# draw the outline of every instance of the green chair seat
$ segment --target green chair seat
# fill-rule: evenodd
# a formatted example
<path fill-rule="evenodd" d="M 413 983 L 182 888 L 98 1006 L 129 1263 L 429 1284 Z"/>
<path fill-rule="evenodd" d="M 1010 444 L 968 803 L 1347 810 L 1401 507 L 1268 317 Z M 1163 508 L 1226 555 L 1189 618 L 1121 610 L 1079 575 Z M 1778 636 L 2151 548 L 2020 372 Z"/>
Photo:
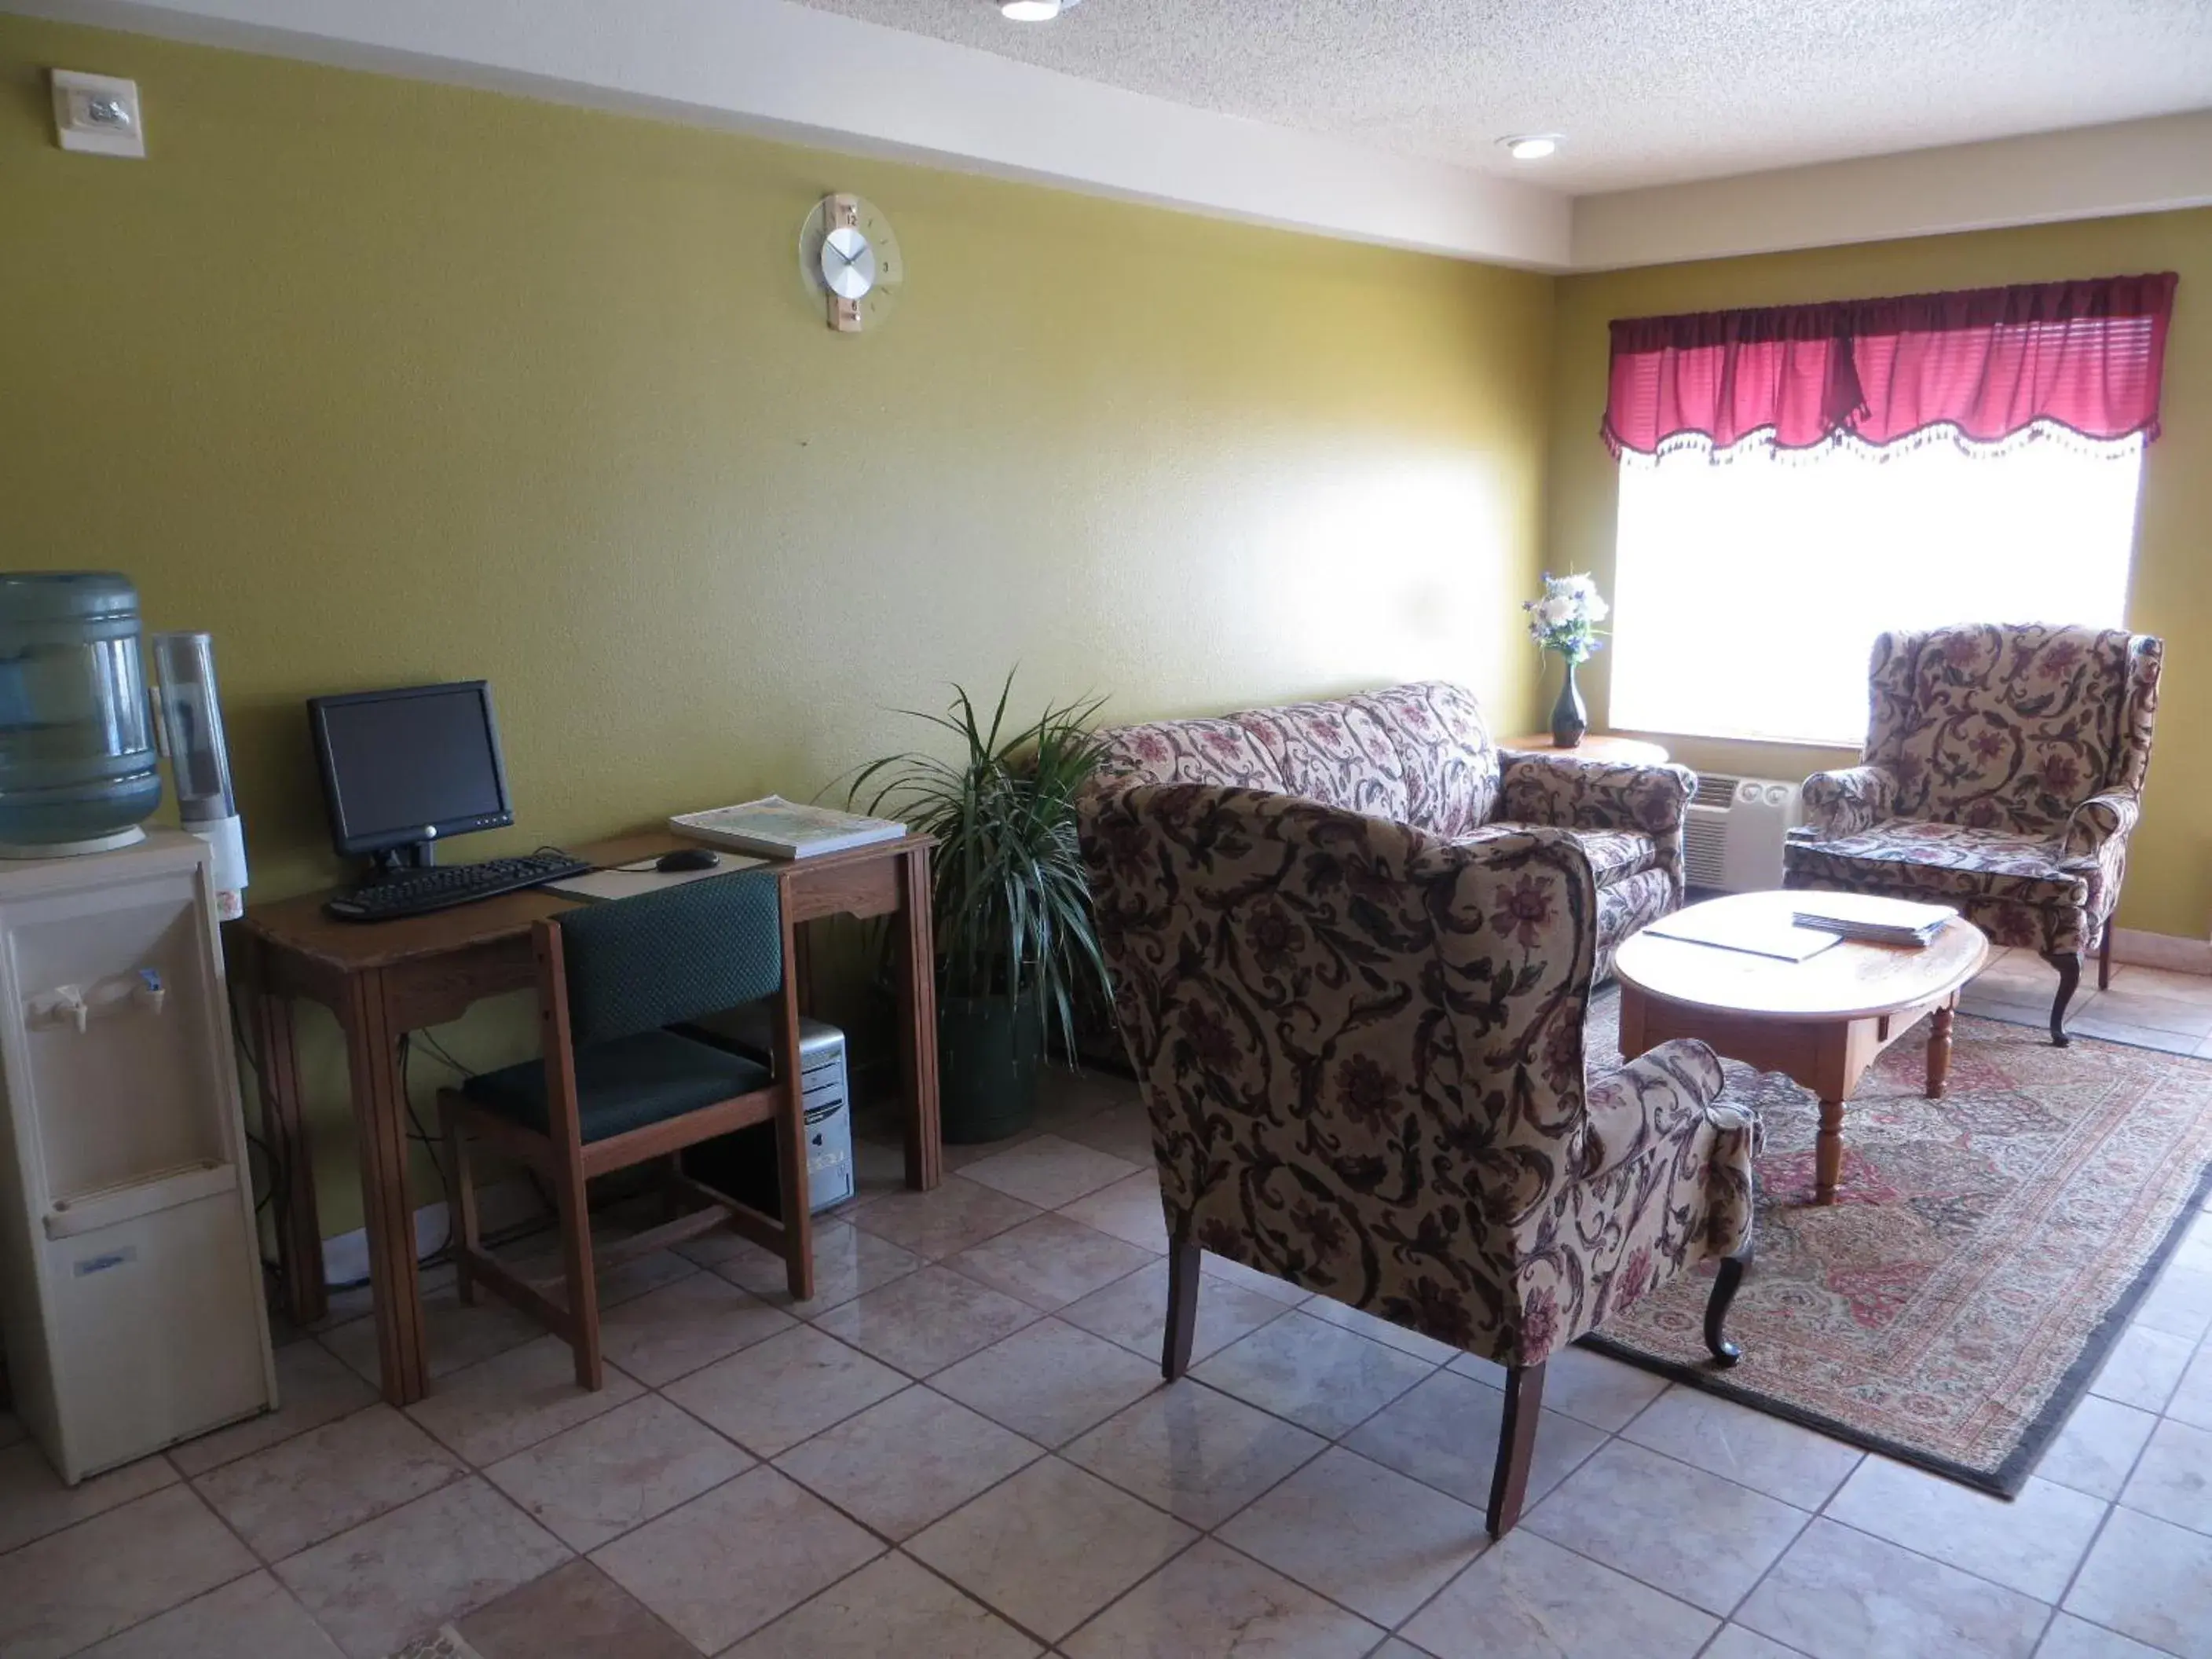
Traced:
<path fill-rule="evenodd" d="M 767 1087 L 770 1072 L 748 1059 L 657 1029 L 626 1036 L 574 1051 L 581 1142 L 589 1144 L 678 1116 L 725 1099 Z M 540 1134 L 550 1133 L 546 1074 L 542 1060 L 532 1060 L 468 1079 L 462 1092 L 478 1104 Z"/>

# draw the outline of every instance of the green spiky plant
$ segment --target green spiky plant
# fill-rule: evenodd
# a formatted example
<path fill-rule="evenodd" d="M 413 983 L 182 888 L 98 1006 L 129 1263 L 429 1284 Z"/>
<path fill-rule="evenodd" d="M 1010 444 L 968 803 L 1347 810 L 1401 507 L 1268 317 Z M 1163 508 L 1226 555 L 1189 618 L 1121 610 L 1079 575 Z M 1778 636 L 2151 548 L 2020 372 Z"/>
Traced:
<path fill-rule="evenodd" d="M 1010 672 L 988 720 L 965 690 L 957 686 L 945 714 L 903 711 L 952 735 L 961 752 L 953 760 L 912 751 L 885 757 L 860 769 L 848 790 L 848 803 L 872 816 L 895 818 L 935 839 L 932 884 L 939 989 L 948 996 L 1003 999 L 1016 1006 L 1032 998 L 1046 1036 L 1056 1032 L 1065 1053 L 1074 1054 L 1074 1008 L 1088 989 L 1103 991 L 1107 979 L 1076 835 L 1075 798 L 1098 763 L 1102 745 L 1089 726 L 1105 699 L 1081 700 L 1049 707 L 1034 720 L 1009 732 L 1006 715 L 1014 677 Z"/>

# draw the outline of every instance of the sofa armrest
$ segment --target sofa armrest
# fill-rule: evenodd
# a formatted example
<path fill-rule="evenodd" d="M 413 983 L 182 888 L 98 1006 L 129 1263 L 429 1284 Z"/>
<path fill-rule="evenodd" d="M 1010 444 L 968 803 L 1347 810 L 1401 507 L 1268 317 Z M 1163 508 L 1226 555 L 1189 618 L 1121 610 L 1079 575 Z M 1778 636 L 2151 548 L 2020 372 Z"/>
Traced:
<path fill-rule="evenodd" d="M 1878 765 L 1860 766 L 1813 774 L 1803 781 L 1802 798 L 1808 826 L 1826 837 L 1857 834 L 1893 815 L 1898 782 L 1893 773 Z"/>
<path fill-rule="evenodd" d="M 1558 754 L 1501 750 L 1501 788 L 1496 818 L 1516 823 L 1575 830 L 1641 830 L 1657 838 L 1680 835 L 1696 775 L 1680 765 L 1621 764 Z"/>
<path fill-rule="evenodd" d="M 2069 860 L 2094 859 L 2112 841 L 2124 839 L 2131 831 L 2140 815 L 2139 799 L 2133 793 L 2114 792 L 2092 797 L 2075 808 L 2064 826 L 2063 856 Z"/>
<path fill-rule="evenodd" d="M 1587 1126 L 1580 1178 L 1589 1180 L 1601 1176 L 1677 1138 L 1688 1122 L 1703 1118 L 1719 1099 L 1725 1081 L 1718 1058 L 1705 1042 L 1684 1039 L 1668 1042 L 1589 1084 L 1587 1097 Z"/>
<path fill-rule="evenodd" d="M 1655 849 L 1654 867 L 1664 873 L 1671 888 L 1670 908 L 1681 903 L 1686 886 L 1685 839 L 1690 799 L 1696 788 L 1696 775 L 1683 766 L 1607 763 L 1580 757 L 1525 751 L 1502 751 L 1499 803 L 1492 822 L 1577 830 L 1636 831 L 1650 835 Z"/>

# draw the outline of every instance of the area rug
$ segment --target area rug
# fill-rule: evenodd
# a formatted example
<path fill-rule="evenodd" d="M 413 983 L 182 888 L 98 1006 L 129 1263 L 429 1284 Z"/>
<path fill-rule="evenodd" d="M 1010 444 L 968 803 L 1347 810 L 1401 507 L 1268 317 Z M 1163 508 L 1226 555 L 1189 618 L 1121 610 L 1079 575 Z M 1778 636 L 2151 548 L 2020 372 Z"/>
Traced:
<path fill-rule="evenodd" d="M 1924 1026 L 1895 1043 L 1867 1075 L 1847 1108 L 1839 1202 L 1812 1205 L 1817 1103 L 1790 1080 L 1729 1062 L 1728 1092 L 1758 1107 L 1765 1131 L 1759 1161 L 1757 1251 L 1728 1322 L 1745 1356 L 1727 1373 L 1711 1368 L 1700 1336 L 1711 1272 L 1681 1279 L 1613 1319 L 1583 1345 L 2001 1496 L 2017 1494 L 2195 1216 L 2212 1162 L 2212 1062 L 2081 1037 L 2062 1050 L 2030 1028 L 1960 1015 L 1946 1099 L 1923 1098 Z M 1618 993 L 1608 988 L 1592 1004 L 1588 1048 L 1594 1066 L 1618 1060 Z"/>

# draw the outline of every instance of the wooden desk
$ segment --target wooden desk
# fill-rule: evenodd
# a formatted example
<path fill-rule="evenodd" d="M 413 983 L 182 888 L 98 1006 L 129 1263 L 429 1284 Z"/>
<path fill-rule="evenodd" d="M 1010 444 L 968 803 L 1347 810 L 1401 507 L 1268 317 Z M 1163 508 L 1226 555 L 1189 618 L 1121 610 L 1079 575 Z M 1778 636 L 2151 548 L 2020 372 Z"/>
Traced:
<path fill-rule="evenodd" d="M 321 1317 L 326 1305 L 308 1140 L 301 1112 L 291 1004 L 302 996 L 331 1010 L 344 1031 L 360 1161 L 384 1398 L 397 1407 L 419 1401 L 428 1391 L 428 1359 L 407 1177 L 409 1115 L 398 1044 L 404 1033 L 453 1021 L 477 1000 L 535 985 L 531 925 L 577 902 L 537 888 L 406 919 L 364 924 L 327 918 L 319 893 L 253 908 L 231 936 L 230 971 L 246 983 L 255 1013 L 264 1124 L 291 1190 L 278 1243 L 292 1319 L 302 1325 Z M 907 1183 L 927 1190 L 941 1181 L 928 838 L 918 836 L 842 853 L 774 864 L 781 890 L 787 1001 L 803 997 L 804 923 L 835 915 L 898 917 L 896 955 Z M 686 843 L 661 830 L 581 848 L 577 855 L 601 866 L 629 862 Z"/>

